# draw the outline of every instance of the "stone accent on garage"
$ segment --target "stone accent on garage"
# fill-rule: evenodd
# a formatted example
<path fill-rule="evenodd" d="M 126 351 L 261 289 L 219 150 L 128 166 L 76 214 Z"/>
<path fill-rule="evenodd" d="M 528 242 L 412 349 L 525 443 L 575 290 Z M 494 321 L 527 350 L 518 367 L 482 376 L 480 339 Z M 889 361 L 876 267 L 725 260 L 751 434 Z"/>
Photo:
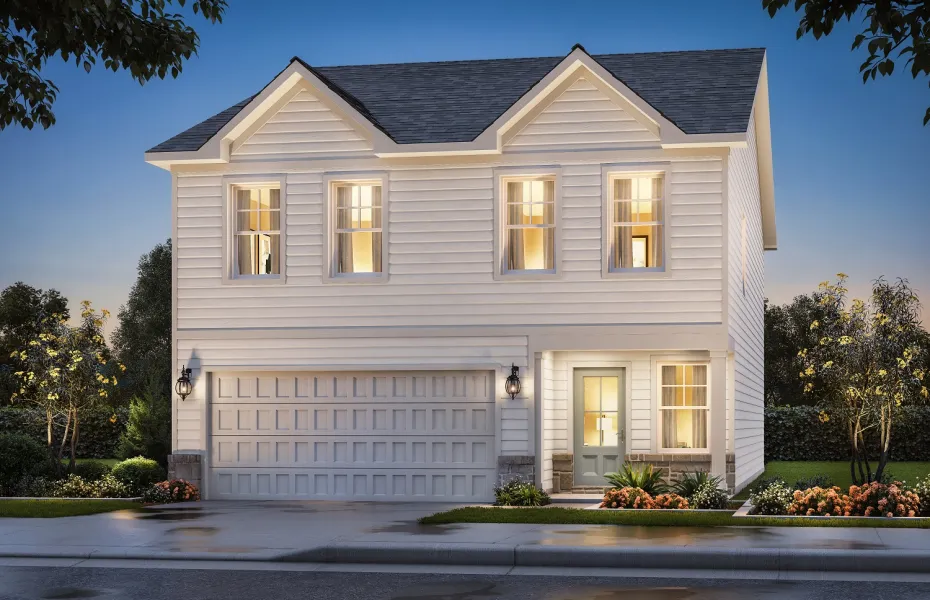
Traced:
<path fill-rule="evenodd" d="M 552 493 L 567 493 L 571 492 L 574 486 L 574 467 L 573 454 L 569 453 L 554 453 L 552 456 Z"/>
<path fill-rule="evenodd" d="M 183 479 L 197 486 L 199 490 L 202 490 L 203 456 L 198 453 L 174 453 L 168 456 L 168 479 Z"/>
<path fill-rule="evenodd" d="M 498 456 L 498 485 L 504 485 L 514 480 L 535 483 L 536 479 L 535 456 L 531 455 L 507 455 L 505 456 Z"/>
<path fill-rule="evenodd" d="M 668 484 L 672 484 L 680 480 L 685 473 L 700 471 L 710 472 L 711 466 L 711 454 L 700 453 L 692 454 L 656 454 L 636 453 L 626 455 L 625 460 L 636 466 L 650 464 L 662 472 L 663 478 Z M 735 487 L 735 455 L 729 452 L 726 457 L 726 484 L 730 494 L 734 493 Z"/>

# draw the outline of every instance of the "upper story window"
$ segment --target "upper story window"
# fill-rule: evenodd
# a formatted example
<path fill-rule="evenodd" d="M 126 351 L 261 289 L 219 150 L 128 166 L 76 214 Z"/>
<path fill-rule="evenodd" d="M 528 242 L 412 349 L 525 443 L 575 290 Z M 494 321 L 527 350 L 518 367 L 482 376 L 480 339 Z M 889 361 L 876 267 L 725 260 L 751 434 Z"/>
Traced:
<path fill-rule="evenodd" d="M 383 254 L 384 244 L 382 190 L 380 183 L 360 182 L 356 183 L 333 183 L 334 211 L 333 228 L 333 272 L 335 276 L 355 274 L 381 274 L 383 270 Z"/>
<path fill-rule="evenodd" d="M 612 176 L 609 180 L 610 196 L 608 213 L 609 271 L 619 271 L 643 269 L 660 270 L 664 269 L 664 181 L 661 175 Z"/>
<path fill-rule="evenodd" d="M 704 364 L 679 364 L 677 365 L 661 365 L 659 415 L 660 441 L 662 449 L 708 449 L 708 366 Z"/>
<path fill-rule="evenodd" d="M 506 178 L 501 182 L 504 195 L 503 236 L 504 240 L 503 269 L 505 273 L 528 272 L 555 272 L 555 177 L 534 177 L 532 178 Z"/>
<path fill-rule="evenodd" d="M 234 240 L 235 264 L 235 275 L 239 277 L 258 276 L 279 276 L 281 271 L 281 231 L 280 188 L 268 186 L 235 186 L 234 190 L 236 211 Z"/>

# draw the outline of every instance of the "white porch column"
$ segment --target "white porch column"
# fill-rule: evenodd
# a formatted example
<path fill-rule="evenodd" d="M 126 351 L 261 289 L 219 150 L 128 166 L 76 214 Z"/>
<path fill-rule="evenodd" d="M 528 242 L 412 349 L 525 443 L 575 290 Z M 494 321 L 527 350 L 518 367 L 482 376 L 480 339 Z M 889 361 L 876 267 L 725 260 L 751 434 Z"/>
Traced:
<path fill-rule="evenodd" d="M 727 372 L 727 352 L 710 352 L 710 404 L 709 447 L 711 458 L 711 473 L 716 476 L 721 476 L 725 481 L 726 475 L 726 413 L 727 407 L 726 394 Z"/>

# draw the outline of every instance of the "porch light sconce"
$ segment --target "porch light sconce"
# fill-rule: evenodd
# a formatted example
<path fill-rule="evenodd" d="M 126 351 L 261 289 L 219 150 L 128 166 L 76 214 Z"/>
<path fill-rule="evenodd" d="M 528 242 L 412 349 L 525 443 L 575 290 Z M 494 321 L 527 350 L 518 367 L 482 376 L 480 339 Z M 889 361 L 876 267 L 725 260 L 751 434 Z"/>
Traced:
<path fill-rule="evenodd" d="M 190 377 L 192 373 L 191 369 L 182 365 L 181 374 L 176 383 L 175 390 L 182 401 L 192 392 L 192 385 Z"/>
<path fill-rule="evenodd" d="M 514 365 L 512 365 L 510 376 L 506 379 L 505 390 L 513 400 L 521 392 L 521 384 L 519 376 L 519 368 Z"/>

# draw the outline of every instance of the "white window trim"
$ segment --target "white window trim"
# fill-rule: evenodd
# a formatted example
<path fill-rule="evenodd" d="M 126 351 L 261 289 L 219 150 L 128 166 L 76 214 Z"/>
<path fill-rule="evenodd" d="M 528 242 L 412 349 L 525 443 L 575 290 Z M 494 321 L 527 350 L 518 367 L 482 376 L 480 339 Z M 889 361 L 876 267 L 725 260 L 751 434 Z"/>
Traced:
<path fill-rule="evenodd" d="M 558 279 L 562 277 L 562 249 L 561 236 L 562 192 L 561 167 L 539 166 L 533 167 L 496 168 L 493 173 L 494 185 L 493 193 L 494 201 L 494 252 L 495 264 L 493 272 L 494 279 L 501 281 Z M 554 179 L 554 229 L 553 270 L 543 270 L 509 271 L 505 268 L 506 249 L 505 210 L 505 181 L 525 179 L 542 179 L 544 178 Z"/>
<path fill-rule="evenodd" d="M 712 408 L 711 404 L 712 382 L 711 365 L 709 360 L 686 360 L 664 359 L 659 361 L 654 361 L 654 384 L 653 405 L 655 412 L 655 420 L 653 430 L 655 437 L 654 447 L 657 454 L 710 454 L 711 450 L 713 430 L 711 418 Z M 661 405 L 662 387 L 662 366 L 678 366 L 680 365 L 702 365 L 707 367 L 707 436 L 708 446 L 704 448 L 662 448 L 662 411 Z"/>
<path fill-rule="evenodd" d="M 615 165 L 605 164 L 602 168 L 602 216 L 601 247 L 602 278 L 638 279 L 658 279 L 670 277 L 669 234 L 669 188 L 668 165 L 664 164 Z M 610 246 L 612 222 L 612 180 L 617 179 L 647 176 L 659 176 L 663 178 L 663 212 L 662 216 L 663 238 L 663 267 L 610 269 Z"/>
<path fill-rule="evenodd" d="M 322 279 L 323 283 L 336 285 L 383 284 L 389 280 L 390 262 L 389 251 L 389 174 L 383 171 L 371 172 L 330 173 L 323 176 L 324 197 L 323 208 L 323 241 L 324 255 Z M 347 184 L 381 185 L 382 221 L 382 273 L 365 273 L 335 274 L 335 267 L 337 263 L 335 255 L 335 187 Z"/>
<path fill-rule="evenodd" d="M 270 175 L 251 175 L 223 176 L 222 183 L 223 219 L 222 228 L 222 242 L 223 268 L 222 285 L 253 285 L 258 286 L 286 284 L 286 215 L 287 199 L 286 176 L 282 174 L 272 174 Z M 236 210 L 232 207 L 235 200 L 234 189 L 245 187 L 278 187 L 280 191 L 280 262 L 278 275 L 236 275 L 236 245 L 231 243 L 236 231 Z"/>

